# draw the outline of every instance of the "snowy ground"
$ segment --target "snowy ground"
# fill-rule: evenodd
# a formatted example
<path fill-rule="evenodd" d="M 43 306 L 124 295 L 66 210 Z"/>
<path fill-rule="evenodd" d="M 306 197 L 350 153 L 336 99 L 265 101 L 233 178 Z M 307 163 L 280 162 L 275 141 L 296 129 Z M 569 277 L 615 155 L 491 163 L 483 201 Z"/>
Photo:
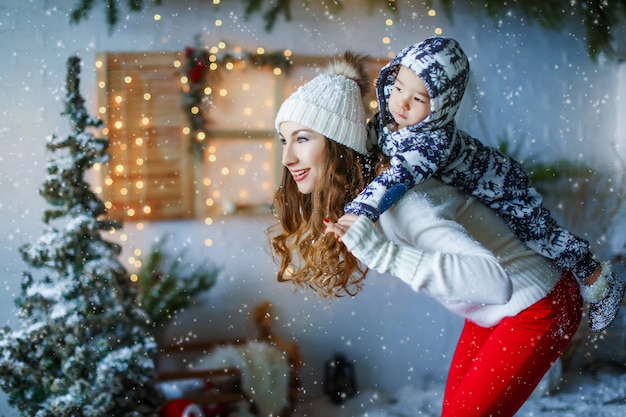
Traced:
<path fill-rule="evenodd" d="M 595 374 L 565 374 L 556 392 L 548 395 L 540 395 L 534 394 L 516 415 L 516 417 L 577 417 L 582 416 L 605 417 L 626 417 L 626 374 L 623 370 L 619 372 L 612 369 Z M 418 389 L 414 387 L 406 387 L 393 396 L 385 395 L 372 391 L 366 391 L 350 399 L 340 406 L 335 406 L 324 398 L 300 405 L 294 417 L 402 417 L 425 416 L 440 417 L 443 386 L 433 386 L 426 389 Z"/>

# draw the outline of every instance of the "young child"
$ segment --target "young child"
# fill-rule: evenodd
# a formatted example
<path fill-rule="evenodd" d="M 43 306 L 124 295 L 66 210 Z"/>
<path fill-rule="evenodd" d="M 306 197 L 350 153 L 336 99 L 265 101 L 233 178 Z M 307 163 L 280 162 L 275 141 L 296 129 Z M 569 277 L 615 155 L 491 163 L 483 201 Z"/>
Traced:
<path fill-rule="evenodd" d="M 599 263 L 592 254 L 587 241 L 572 234 L 557 224 L 547 209 L 542 206 L 542 197 L 531 184 L 521 165 L 496 149 L 485 145 L 462 130 L 457 129 L 454 119 L 469 80 L 469 61 L 455 39 L 434 37 L 404 49 L 380 71 L 376 87 L 380 111 L 370 122 L 369 128 L 377 135 L 379 145 L 383 153 L 390 158 L 391 167 L 375 178 L 344 210 L 349 214 L 364 215 L 376 222 L 381 213 L 395 204 L 410 188 L 432 176 L 478 198 L 485 204 L 498 212 L 517 236 L 536 252 L 555 261 L 559 267 L 573 271 L 579 281 L 583 298 L 589 303 L 589 328 L 596 333 L 605 329 L 615 320 L 623 299 L 626 283 L 612 272 L 610 262 Z"/>

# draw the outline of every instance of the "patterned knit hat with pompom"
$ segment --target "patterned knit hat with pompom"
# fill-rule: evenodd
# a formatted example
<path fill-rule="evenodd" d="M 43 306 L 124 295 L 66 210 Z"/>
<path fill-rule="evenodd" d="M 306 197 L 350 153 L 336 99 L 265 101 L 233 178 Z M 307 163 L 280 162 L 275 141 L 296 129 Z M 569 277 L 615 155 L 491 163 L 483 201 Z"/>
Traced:
<path fill-rule="evenodd" d="M 281 123 L 288 121 L 298 123 L 358 152 L 363 155 L 367 154 L 367 147 L 366 116 L 363 105 L 362 96 L 363 81 L 367 84 L 367 80 L 362 80 L 364 74 L 363 67 L 364 57 L 346 53 L 343 60 L 333 62 L 327 69 L 326 73 L 319 75 L 300 87 L 283 102 L 276 116 L 275 125 L 277 132 Z"/>

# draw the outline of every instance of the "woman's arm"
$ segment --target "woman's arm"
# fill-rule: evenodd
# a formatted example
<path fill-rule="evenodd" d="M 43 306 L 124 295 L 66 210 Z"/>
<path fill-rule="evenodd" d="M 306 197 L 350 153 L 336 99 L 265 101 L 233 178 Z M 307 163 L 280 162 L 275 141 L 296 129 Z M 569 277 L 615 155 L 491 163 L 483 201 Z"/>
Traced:
<path fill-rule="evenodd" d="M 345 215 L 340 224 L 328 224 L 328 230 L 336 233 L 356 257 L 370 268 L 382 273 L 389 273 L 399 278 L 408 284 L 416 291 L 425 290 L 434 297 L 445 302 L 454 303 L 458 302 L 476 304 L 504 304 L 511 298 L 512 284 L 506 272 L 494 255 L 469 236 L 458 223 L 440 219 L 428 220 L 428 227 L 421 229 L 420 236 L 414 236 L 414 243 L 410 246 L 393 243 L 383 236 L 368 218 L 361 216 L 352 224 L 349 218 L 346 222 Z"/>

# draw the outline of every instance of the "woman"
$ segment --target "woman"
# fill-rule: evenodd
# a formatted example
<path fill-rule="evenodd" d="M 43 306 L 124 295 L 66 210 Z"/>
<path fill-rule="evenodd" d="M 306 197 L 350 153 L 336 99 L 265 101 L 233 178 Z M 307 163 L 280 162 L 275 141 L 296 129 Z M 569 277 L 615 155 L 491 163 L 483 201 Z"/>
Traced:
<path fill-rule="evenodd" d="M 570 341 L 580 324 L 582 301 L 577 283 L 571 274 L 563 273 L 549 260 L 529 250 L 513 235 L 504 222 L 485 206 L 436 180 L 430 179 L 411 190 L 393 207 L 381 215 L 379 223 L 383 233 L 366 217 L 350 216 L 335 224 L 343 214 L 343 207 L 361 191 L 385 162 L 367 153 L 367 133 L 361 97 L 368 89 L 363 57 L 347 54 L 324 73 L 301 87 L 284 102 L 277 115 L 276 125 L 283 148 L 282 161 L 284 166 L 282 182 L 276 193 L 275 208 L 279 223 L 270 230 L 272 248 L 279 265 L 278 279 L 311 288 L 322 296 L 331 297 L 358 293 L 366 272 L 358 262 L 378 271 L 395 275 L 417 291 L 425 291 L 451 311 L 464 317 L 466 321 L 453 358 L 444 395 L 443 416 L 513 416 Z"/>

